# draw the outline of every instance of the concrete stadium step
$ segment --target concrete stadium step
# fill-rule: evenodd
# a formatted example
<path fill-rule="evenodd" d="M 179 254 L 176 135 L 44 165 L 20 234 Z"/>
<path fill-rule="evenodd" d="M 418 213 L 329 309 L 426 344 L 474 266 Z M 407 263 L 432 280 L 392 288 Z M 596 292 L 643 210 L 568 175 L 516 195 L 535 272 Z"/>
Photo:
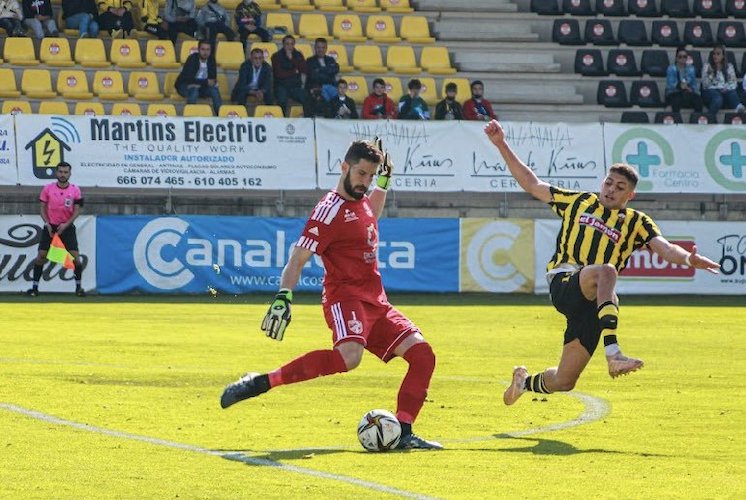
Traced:
<path fill-rule="evenodd" d="M 552 54 L 528 52 L 491 52 L 462 50 L 453 50 L 453 59 L 457 67 L 462 71 L 477 72 L 481 71 L 490 72 L 519 72 L 542 73 L 558 73 L 561 69 L 561 65 L 555 61 Z"/>
<path fill-rule="evenodd" d="M 512 81 L 508 86 L 499 80 L 485 78 L 484 83 L 488 99 L 495 104 L 503 103 L 536 105 L 559 104 L 575 105 L 583 103 L 583 96 L 576 93 L 575 85 L 556 83 L 550 86 L 534 80 L 526 81 Z"/>
<path fill-rule="evenodd" d="M 455 19 L 444 19 L 434 22 L 433 29 L 436 35 L 441 41 L 460 40 L 472 40 L 486 42 L 517 41 L 539 42 L 539 35 L 533 32 L 529 23 L 514 23 L 502 20 L 453 18 Z"/>
<path fill-rule="evenodd" d="M 509 12 L 518 12 L 518 6 L 509 0 L 419 0 L 415 2 L 418 11 L 466 11 L 470 12 L 479 11 L 498 12 L 496 11 Z"/>

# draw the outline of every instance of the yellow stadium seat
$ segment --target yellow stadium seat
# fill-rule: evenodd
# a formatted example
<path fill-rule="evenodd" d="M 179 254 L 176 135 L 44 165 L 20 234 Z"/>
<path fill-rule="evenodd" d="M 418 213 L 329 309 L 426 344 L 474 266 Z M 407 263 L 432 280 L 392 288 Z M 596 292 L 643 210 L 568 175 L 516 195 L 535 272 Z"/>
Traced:
<path fill-rule="evenodd" d="M 22 93 L 32 99 L 49 99 L 57 97 L 57 93 L 52 90 L 51 74 L 49 70 L 43 69 L 27 69 L 23 71 L 21 86 Z"/>
<path fill-rule="evenodd" d="M 182 116 L 187 117 L 210 117 L 214 116 L 213 110 L 211 105 L 207 104 L 186 104 L 183 109 Z"/>
<path fill-rule="evenodd" d="M 174 117 L 178 116 L 175 106 L 171 104 L 158 103 L 148 104 L 147 113 L 146 111 L 147 116 Z"/>
<path fill-rule="evenodd" d="M 2 104 L 2 108 L 0 114 L 9 114 L 13 115 L 20 114 L 32 114 L 31 106 L 29 101 L 25 101 L 5 100 Z"/>
<path fill-rule="evenodd" d="M 21 93 L 18 89 L 15 76 L 15 72 L 11 69 L 7 68 L 0 68 L 0 97 L 5 98 L 14 98 L 19 97 Z"/>
<path fill-rule="evenodd" d="M 148 40 L 146 47 L 146 61 L 151 67 L 161 69 L 173 69 L 180 68 L 184 66 L 176 61 L 176 55 L 174 47 L 170 40 Z"/>
<path fill-rule="evenodd" d="M 353 65 L 360 71 L 367 73 L 379 74 L 388 72 L 387 67 L 383 65 L 382 53 L 378 45 L 356 45 L 353 52 Z"/>
<path fill-rule="evenodd" d="M 110 54 L 110 61 L 117 66 L 121 68 L 143 68 L 147 64 L 143 62 L 139 42 L 131 39 L 114 39 L 111 41 Z"/>
<path fill-rule="evenodd" d="M 301 15 L 298 26 L 298 34 L 302 37 L 309 39 L 314 39 L 320 37 L 330 38 L 330 35 L 326 16 L 322 14 L 313 14 L 305 13 Z"/>
<path fill-rule="evenodd" d="M 407 13 L 415 11 L 410 5 L 409 0 L 380 0 L 380 7 L 388 12 L 397 13 Z"/>
<path fill-rule="evenodd" d="M 98 102 L 79 102 L 75 104 L 74 115 L 99 116 L 107 115 L 102 103 Z"/>
<path fill-rule="evenodd" d="M 305 59 L 307 59 L 310 57 L 314 54 L 314 50 L 310 43 L 296 43 L 295 48 L 297 50 L 302 54 Z"/>
<path fill-rule="evenodd" d="M 242 43 L 238 41 L 230 42 L 226 41 L 222 41 L 217 44 L 216 64 L 224 69 L 237 70 L 246 59 Z"/>
<path fill-rule="evenodd" d="M 125 100 L 129 98 L 128 94 L 124 92 L 124 86 L 122 74 L 118 71 L 108 70 L 100 70 L 95 72 L 92 83 L 93 91 L 99 99 L 110 100 Z"/>
<path fill-rule="evenodd" d="M 142 112 L 139 103 L 123 103 L 119 102 L 113 104 L 111 111 L 111 115 L 115 115 L 118 116 L 122 115 L 127 116 L 141 116 Z"/>
<path fill-rule="evenodd" d="M 348 84 L 348 90 L 347 95 L 353 99 L 359 107 L 365 98 L 369 95 L 369 89 L 365 77 L 361 76 L 355 76 L 351 75 L 344 77 Z"/>
<path fill-rule="evenodd" d="M 387 49 L 387 54 L 386 63 L 389 68 L 396 73 L 401 74 L 417 74 L 421 73 L 421 68 L 418 67 L 415 60 L 415 54 L 413 49 L 411 46 L 401 45 L 391 46 Z"/>
<path fill-rule="evenodd" d="M 440 95 L 441 99 L 446 97 L 445 92 L 445 87 L 448 83 L 452 82 L 457 85 L 457 99 L 460 103 L 470 98 L 471 98 L 471 89 L 469 80 L 465 78 L 455 77 L 448 78 L 444 78 L 441 84 L 441 90 Z"/>
<path fill-rule="evenodd" d="M 89 100 L 93 98 L 93 94 L 90 92 L 86 72 L 82 70 L 62 70 L 58 72 L 57 81 L 57 92 L 66 99 L 78 99 Z"/>
<path fill-rule="evenodd" d="M 291 106 L 290 109 L 289 118 L 300 118 L 304 117 L 303 108 L 304 107 L 300 106 L 296 105 L 297 106 Z"/>
<path fill-rule="evenodd" d="M 218 116 L 222 117 L 231 118 L 247 118 L 248 114 L 245 106 L 239 105 L 231 105 L 223 104 L 220 108 Z"/>
<path fill-rule="evenodd" d="M 427 19 L 423 16 L 403 16 L 401 20 L 399 33 L 402 38 L 411 43 L 426 44 L 434 43 L 435 39 L 430 36 L 430 31 Z"/>
<path fill-rule="evenodd" d="M 347 10 L 347 7 L 344 5 L 343 0 L 314 0 L 314 4 L 318 10 L 329 12 L 343 12 Z"/>
<path fill-rule="evenodd" d="M 346 42 L 364 42 L 368 39 L 363 35 L 362 24 L 360 18 L 357 14 L 352 13 L 336 14 L 333 23 L 333 29 L 332 33 L 334 37 Z"/>
<path fill-rule="evenodd" d="M 268 117 L 283 118 L 284 116 L 283 112 L 281 107 L 277 105 L 257 105 L 254 113 L 254 117 Z"/>
<path fill-rule="evenodd" d="M 350 65 L 345 45 L 341 44 L 328 44 L 327 55 L 333 57 L 339 65 L 341 73 L 347 73 L 353 71 L 353 67 Z"/>
<path fill-rule="evenodd" d="M 283 34 L 275 33 L 274 38 L 279 39 L 283 38 L 286 34 L 295 35 L 293 20 L 290 13 L 285 13 L 271 12 L 267 14 L 265 23 L 267 27 L 284 27 L 288 32 Z"/>
<path fill-rule="evenodd" d="M 314 6 L 310 4 L 310 0 L 280 0 L 280 2 L 284 8 L 291 10 L 309 11 L 314 10 Z"/>
<path fill-rule="evenodd" d="M 68 104 L 63 101 L 43 101 L 40 102 L 37 114 L 52 115 L 69 115 L 69 111 Z"/>
<path fill-rule="evenodd" d="M 404 90 L 400 79 L 396 77 L 386 77 L 385 80 L 386 85 L 385 87 L 385 91 L 389 98 L 390 98 L 395 102 L 393 103 L 398 103 L 399 100 L 407 91 Z"/>
<path fill-rule="evenodd" d="M 4 58 L 9 64 L 27 66 L 39 65 L 39 61 L 36 57 L 33 42 L 31 38 L 21 37 L 11 37 L 5 38 L 4 47 Z"/>
<path fill-rule="evenodd" d="M 179 61 L 183 64 L 192 53 L 196 53 L 198 50 L 198 41 L 194 40 L 185 40 L 181 42 L 179 57 Z"/>
<path fill-rule="evenodd" d="M 420 66 L 428 73 L 439 75 L 446 75 L 455 74 L 456 70 L 451 66 L 450 59 L 447 48 L 440 46 L 435 46 L 431 47 L 423 47 L 420 58 Z"/>
<path fill-rule="evenodd" d="M 278 10 L 282 8 L 278 1 L 274 0 L 256 0 L 260 7 L 263 12 L 274 10 Z"/>
<path fill-rule="evenodd" d="M 270 59 L 272 55 L 278 51 L 278 46 L 273 42 L 253 42 L 250 47 L 250 50 L 257 48 L 261 49 L 263 52 L 265 61 L 271 64 Z"/>
<path fill-rule="evenodd" d="M 438 95 L 436 84 L 434 78 L 430 77 L 421 77 L 419 79 L 422 85 L 420 93 L 420 97 L 429 105 L 436 105 L 439 100 Z"/>
<path fill-rule="evenodd" d="M 174 100 L 181 100 L 185 99 L 176 91 L 175 82 L 178 77 L 179 73 L 175 72 L 171 72 L 166 74 L 164 84 L 164 92 L 167 98 Z"/>
<path fill-rule="evenodd" d="M 160 92 L 160 88 L 157 76 L 155 72 L 145 71 L 134 71 L 130 73 L 128 83 L 128 94 L 138 100 L 146 100 L 150 101 L 163 99 L 164 95 Z"/>
<path fill-rule="evenodd" d="M 79 64 L 85 67 L 90 67 L 101 68 L 110 67 L 110 62 L 107 60 L 104 45 L 102 40 L 97 38 L 83 38 L 76 41 L 75 54 L 75 61 Z"/>
<path fill-rule="evenodd" d="M 225 101 L 230 101 L 231 93 L 231 88 L 228 82 L 228 78 L 226 74 L 218 72 L 217 77 L 217 81 L 220 97 Z"/>
<path fill-rule="evenodd" d="M 370 15 L 367 20 L 366 27 L 366 36 L 370 39 L 380 43 L 395 43 L 401 41 L 400 37 L 396 36 L 395 23 L 393 18 L 388 15 Z"/>
<path fill-rule="evenodd" d="M 373 13 L 381 12 L 381 8 L 377 4 L 377 0 L 347 0 L 347 4 L 348 8 L 358 12 Z"/>
<path fill-rule="evenodd" d="M 41 61 L 48 66 L 65 67 L 74 66 L 75 63 L 72 60 L 70 46 L 67 38 L 48 38 L 42 38 L 39 51 Z"/>

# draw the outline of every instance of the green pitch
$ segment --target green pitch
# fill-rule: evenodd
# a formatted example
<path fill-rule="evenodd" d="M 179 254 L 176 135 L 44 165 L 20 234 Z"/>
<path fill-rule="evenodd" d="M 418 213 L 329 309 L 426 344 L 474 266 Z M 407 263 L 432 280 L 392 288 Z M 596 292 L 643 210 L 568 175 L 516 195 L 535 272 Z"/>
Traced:
<path fill-rule="evenodd" d="M 365 453 L 356 441 L 355 426 L 365 411 L 375 408 L 395 409 L 397 389 L 407 365 L 399 359 L 385 365 L 368 353 L 356 371 L 277 389 L 222 411 L 217 401 L 224 386 L 246 371 L 267 371 L 311 349 L 328 348 L 331 339 L 314 296 L 299 299 L 283 343 L 269 340 L 258 329 L 266 307 L 261 298 L 42 298 L 38 301 L 5 297 L 0 320 L 0 498 L 395 498 L 547 498 L 746 498 L 746 361 L 746 312 L 742 298 L 623 298 L 619 338 L 624 351 L 646 361 L 643 371 L 615 380 L 608 377 L 602 351 L 595 356 L 573 393 L 533 399 L 529 392 L 514 407 L 504 407 L 500 398 L 515 364 L 524 364 L 533 372 L 557 362 L 564 322 L 544 297 L 477 296 L 393 297 L 392 301 L 418 323 L 439 357 L 429 396 L 414 430 L 421 435 L 444 443 L 445 452 Z"/>

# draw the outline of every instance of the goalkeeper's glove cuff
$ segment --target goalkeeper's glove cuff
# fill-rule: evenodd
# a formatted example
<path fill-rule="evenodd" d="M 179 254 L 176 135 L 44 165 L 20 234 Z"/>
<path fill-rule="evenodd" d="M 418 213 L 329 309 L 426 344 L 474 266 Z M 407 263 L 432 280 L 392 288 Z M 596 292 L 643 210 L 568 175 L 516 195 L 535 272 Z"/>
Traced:
<path fill-rule="evenodd" d="M 376 186 L 382 190 L 385 191 L 389 190 L 388 189 L 390 184 L 391 178 L 387 176 L 379 175 L 377 178 L 376 182 Z"/>
<path fill-rule="evenodd" d="M 278 291 L 277 295 L 281 295 L 285 297 L 288 301 L 288 302 L 292 303 L 293 297 L 293 293 L 291 289 L 283 288 Z"/>

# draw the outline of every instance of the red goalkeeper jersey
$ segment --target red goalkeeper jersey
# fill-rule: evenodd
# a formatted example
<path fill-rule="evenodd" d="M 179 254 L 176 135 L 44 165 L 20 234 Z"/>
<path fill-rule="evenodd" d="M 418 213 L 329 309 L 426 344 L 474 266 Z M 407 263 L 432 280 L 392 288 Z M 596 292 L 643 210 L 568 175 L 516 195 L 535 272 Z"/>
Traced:
<path fill-rule="evenodd" d="M 367 195 L 359 200 L 348 201 L 343 198 L 335 191 L 331 191 L 323 197 L 314 209 L 296 245 L 308 249 L 321 257 L 325 270 L 322 301 L 326 305 L 348 300 L 358 300 L 374 304 L 388 304 L 377 263 L 378 225 Z"/>

